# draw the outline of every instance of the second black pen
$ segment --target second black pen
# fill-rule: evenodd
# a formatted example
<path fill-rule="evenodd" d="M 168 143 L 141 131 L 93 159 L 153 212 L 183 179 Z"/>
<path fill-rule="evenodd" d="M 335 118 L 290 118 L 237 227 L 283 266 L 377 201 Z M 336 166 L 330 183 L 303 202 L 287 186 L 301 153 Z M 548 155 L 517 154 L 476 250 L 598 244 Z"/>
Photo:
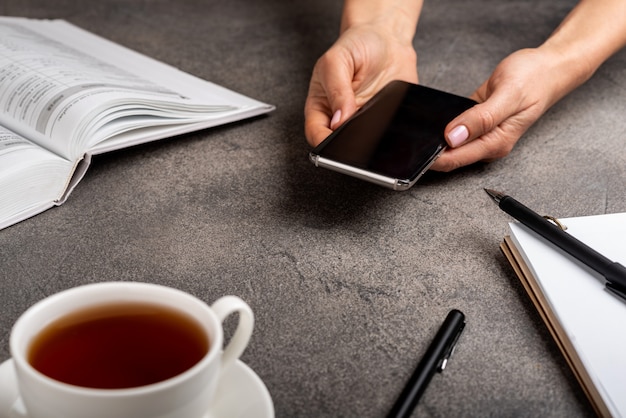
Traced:
<path fill-rule="evenodd" d="M 453 308 L 448 314 L 441 327 L 430 345 L 389 413 L 388 418 L 406 418 L 410 416 L 433 376 L 435 372 L 443 370 L 465 325 L 465 315 L 460 311 Z"/>

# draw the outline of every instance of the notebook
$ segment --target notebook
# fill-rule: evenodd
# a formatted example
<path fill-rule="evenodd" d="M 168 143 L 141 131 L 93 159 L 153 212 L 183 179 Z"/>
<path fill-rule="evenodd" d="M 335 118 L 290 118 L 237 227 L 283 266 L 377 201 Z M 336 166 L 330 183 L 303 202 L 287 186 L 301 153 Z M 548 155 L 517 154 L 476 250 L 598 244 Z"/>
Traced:
<path fill-rule="evenodd" d="M 599 416 L 626 417 L 626 303 L 604 289 L 604 278 L 519 223 L 510 223 L 510 233 L 501 245 L 501 249 L 513 267 Z M 612 260 L 626 265 L 626 213 L 559 219 L 569 233 Z"/>

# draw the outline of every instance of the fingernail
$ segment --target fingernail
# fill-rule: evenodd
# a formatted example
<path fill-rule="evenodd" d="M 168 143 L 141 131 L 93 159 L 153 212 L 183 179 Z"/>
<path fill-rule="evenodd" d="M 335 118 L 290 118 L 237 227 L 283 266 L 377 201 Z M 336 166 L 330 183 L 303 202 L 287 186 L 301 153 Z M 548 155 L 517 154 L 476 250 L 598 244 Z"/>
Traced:
<path fill-rule="evenodd" d="M 334 114 L 330 122 L 330 126 L 328 126 L 332 129 L 340 120 L 341 118 L 341 111 L 339 108 Z"/>
<path fill-rule="evenodd" d="M 460 145 L 467 140 L 469 136 L 469 132 L 466 126 L 460 125 L 452 129 L 448 134 L 448 138 L 449 142 L 452 147 L 456 147 Z"/>

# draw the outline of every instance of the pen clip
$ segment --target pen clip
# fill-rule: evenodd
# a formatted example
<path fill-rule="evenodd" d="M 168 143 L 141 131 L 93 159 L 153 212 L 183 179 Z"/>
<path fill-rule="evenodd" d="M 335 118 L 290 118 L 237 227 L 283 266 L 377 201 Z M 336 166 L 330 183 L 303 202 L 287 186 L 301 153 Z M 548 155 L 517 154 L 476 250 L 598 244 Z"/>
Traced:
<path fill-rule="evenodd" d="M 448 361 L 454 352 L 456 345 L 463 330 L 465 326 L 465 322 L 463 322 L 459 327 L 455 336 L 444 352 L 438 364 L 437 368 L 437 372 L 441 373 L 447 365 Z"/>
<path fill-rule="evenodd" d="M 567 226 L 561 222 L 556 218 L 552 216 L 546 215 L 544 215 L 543 218 L 551 222 L 559 228 L 564 231 L 567 230 Z"/>

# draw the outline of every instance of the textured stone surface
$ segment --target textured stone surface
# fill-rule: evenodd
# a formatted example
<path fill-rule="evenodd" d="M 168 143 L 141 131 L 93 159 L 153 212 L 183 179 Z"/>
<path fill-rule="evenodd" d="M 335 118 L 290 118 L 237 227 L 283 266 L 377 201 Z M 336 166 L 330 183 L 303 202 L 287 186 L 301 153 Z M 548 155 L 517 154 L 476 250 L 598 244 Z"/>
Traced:
<path fill-rule="evenodd" d="M 31 304 L 49 294 L 75 285 L 108 280 L 135 280 L 171 285 L 211 302 L 223 294 L 236 294 L 249 302 L 258 317 L 253 339 L 242 359 L 267 383 L 279 417 L 384 417 L 448 311 L 455 307 L 465 312 L 469 324 L 445 373 L 434 377 L 415 414 L 428 417 L 487 416 L 590 416 L 593 410 L 498 247 L 510 221 L 481 190 L 485 187 L 505 190 L 539 212 L 561 217 L 626 211 L 626 123 L 626 55 L 622 52 L 604 65 L 588 83 L 556 105 L 526 134 L 508 158 L 489 164 L 478 164 L 450 174 L 429 173 L 409 192 L 397 193 L 312 166 L 307 160 L 308 149 L 303 136 L 303 105 L 313 64 L 336 37 L 341 5 L 336 1 L 104 0 L 86 3 L 66 0 L 3 0 L 0 14 L 63 19 L 208 80 L 278 106 L 269 116 L 96 157 L 88 173 L 65 204 L 0 232 L 0 361 L 9 359 L 8 338 L 13 321 Z M 416 39 L 421 83 L 468 96 L 507 54 L 519 48 L 539 45 L 575 2 L 566 0 L 542 1 L 426 1 Z"/>

